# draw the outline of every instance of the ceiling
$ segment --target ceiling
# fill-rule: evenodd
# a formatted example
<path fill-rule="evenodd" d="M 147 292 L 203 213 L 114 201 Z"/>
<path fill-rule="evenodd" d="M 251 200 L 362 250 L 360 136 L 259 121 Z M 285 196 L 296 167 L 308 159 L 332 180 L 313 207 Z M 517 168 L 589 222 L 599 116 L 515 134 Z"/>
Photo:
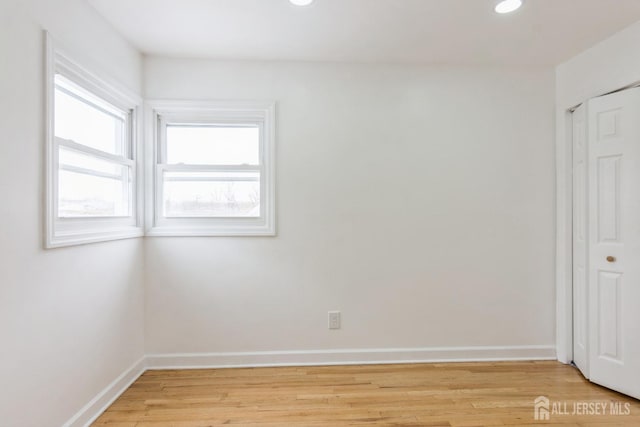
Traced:
<path fill-rule="evenodd" d="M 305 7 L 292 6 L 287 0 L 88 0 L 107 20 L 135 46 L 145 54 L 182 57 L 229 59 L 329 61 L 444 64 L 514 65 L 541 66 L 558 64 L 616 32 L 640 19 L 640 0 L 526 0 L 522 8 L 513 14 L 499 15 L 493 12 L 494 0 L 316 0 L 313 5 Z"/>

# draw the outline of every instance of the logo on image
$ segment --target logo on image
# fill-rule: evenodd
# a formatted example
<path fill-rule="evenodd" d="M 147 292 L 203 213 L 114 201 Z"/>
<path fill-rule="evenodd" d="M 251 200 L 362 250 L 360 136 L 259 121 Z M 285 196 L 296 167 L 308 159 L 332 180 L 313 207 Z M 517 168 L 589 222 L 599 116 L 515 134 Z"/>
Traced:
<path fill-rule="evenodd" d="M 550 416 L 549 405 L 549 399 L 545 396 L 540 396 L 535 399 L 534 404 L 534 420 L 549 420 Z"/>

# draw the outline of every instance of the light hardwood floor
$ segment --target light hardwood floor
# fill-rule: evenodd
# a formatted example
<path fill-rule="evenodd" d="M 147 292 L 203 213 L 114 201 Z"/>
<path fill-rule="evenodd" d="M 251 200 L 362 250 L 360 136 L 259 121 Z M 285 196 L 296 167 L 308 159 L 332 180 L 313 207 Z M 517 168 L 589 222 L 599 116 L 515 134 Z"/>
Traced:
<path fill-rule="evenodd" d="M 502 362 L 498 363 L 464 363 L 265 368 L 147 371 L 95 422 L 94 426 L 216 426 L 220 425 L 286 427 L 393 426 L 492 426 L 515 425 L 609 426 L 640 426 L 640 402 L 589 383 L 574 368 L 555 362 Z M 534 421 L 533 400 L 540 395 L 547 396 L 551 401 L 572 412 L 574 403 L 593 402 L 607 404 L 606 415 L 571 415 L 551 414 L 550 421 Z M 630 414 L 614 416 L 610 414 L 610 403 L 629 404 Z"/>

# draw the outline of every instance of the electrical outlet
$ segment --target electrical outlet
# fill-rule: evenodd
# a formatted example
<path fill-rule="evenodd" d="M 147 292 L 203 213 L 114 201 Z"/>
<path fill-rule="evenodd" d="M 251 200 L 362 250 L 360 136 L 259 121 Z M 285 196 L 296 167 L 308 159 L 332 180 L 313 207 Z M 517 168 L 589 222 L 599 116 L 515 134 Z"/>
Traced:
<path fill-rule="evenodd" d="M 328 314 L 328 328 L 331 329 L 340 329 L 341 327 L 341 312 L 339 311 L 329 311 Z"/>

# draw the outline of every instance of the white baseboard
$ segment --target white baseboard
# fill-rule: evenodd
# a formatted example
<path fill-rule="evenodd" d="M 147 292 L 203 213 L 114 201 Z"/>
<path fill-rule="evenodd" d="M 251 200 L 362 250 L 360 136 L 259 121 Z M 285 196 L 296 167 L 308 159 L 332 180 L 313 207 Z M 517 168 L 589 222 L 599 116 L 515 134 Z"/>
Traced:
<path fill-rule="evenodd" d="M 147 370 L 211 368 L 294 366 L 412 363 L 505 361 L 530 360 L 556 360 L 556 346 L 536 346 L 492 346 L 413 348 L 317 350 L 305 351 L 277 351 L 212 353 L 162 354 L 151 354 L 142 358 L 124 372 L 62 426 L 73 427 L 88 426 L 94 421 L 141 375 Z"/>
<path fill-rule="evenodd" d="M 145 361 L 146 357 L 143 357 L 126 370 L 79 411 L 68 421 L 62 427 L 73 427 L 88 426 L 98 418 L 126 389 L 146 371 Z"/>
<path fill-rule="evenodd" d="M 417 363 L 493 361 L 526 360 L 556 360 L 555 346 L 498 346 L 411 348 L 373 349 L 320 350 L 302 351 L 274 351 L 227 353 L 149 354 L 146 359 L 147 368 L 155 370 L 168 369 L 219 368 L 244 367 L 289 366 L 365 364 Z"/>

